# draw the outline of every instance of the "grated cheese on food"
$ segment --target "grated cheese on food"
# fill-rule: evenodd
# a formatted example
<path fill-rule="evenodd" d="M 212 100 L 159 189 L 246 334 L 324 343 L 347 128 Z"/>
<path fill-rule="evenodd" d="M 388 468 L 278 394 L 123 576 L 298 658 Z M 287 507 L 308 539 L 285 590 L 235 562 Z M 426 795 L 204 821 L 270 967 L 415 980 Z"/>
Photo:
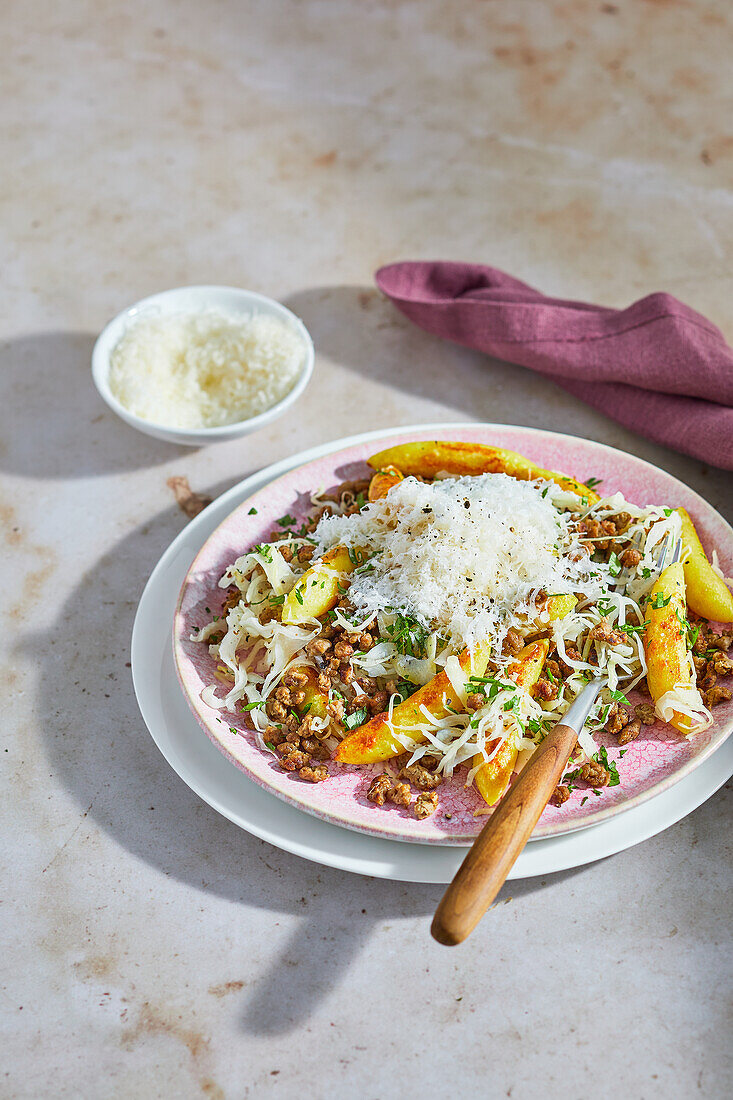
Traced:
<path fill-rule="evenodd" d="M 356 515 L 323 517 L 315 532 L 316 556 L 337 544 L 375 554 L 350 577 L 349 598 L 356 608 L 367 613 L 389 609 L 409 612 L 431 629 L 440 630 L 458 649 L 485 637 L 496 641 L 497 651 L 508 628 L 533 611 L 534 598 L 541 589 L 548 595 L 582 590 L 589 596 L 601 592 L 600 575 L 585 554 L 572 555 L 571 551 L 580 547 L 578 537 L 569 531 L 567 518 L 553 505 L 554 482 L 520 482 L 504 474 L 488 474 L 424 483 L 410 476 L 392 488 L 386 497 L 372 503 Z"/>
<path fill-rule="evenodd" d="M 172 427 L 189 428 L 212 427 L 234 423 L 258 415 L 282 400 L 292 389 L 301 370 L 305 352 L 305 344 L 297 329 L 276 317 L 264 314 L 243 318 L 230 316 L 214 309 L 202 312 L 166 315 L 144 314 L 132 323 L 113 350 L 110 367 L 110 387 L 115 397 L 130 411 L 143 419 Z"/>

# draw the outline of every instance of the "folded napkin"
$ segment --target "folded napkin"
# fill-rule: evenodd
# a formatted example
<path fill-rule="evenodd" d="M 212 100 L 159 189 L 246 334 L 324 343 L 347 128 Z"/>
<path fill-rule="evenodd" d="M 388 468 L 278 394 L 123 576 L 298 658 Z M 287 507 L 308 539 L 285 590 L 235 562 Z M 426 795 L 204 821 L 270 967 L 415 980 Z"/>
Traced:
<path fill-rule="evenodd" d="M 433 334 L 539 372 L 584 401 L 642 435 L 718 467 L 733 469 L 733 352 L 718 329 L 705 318 L 667 293 L 654 293 L 621 310 L 545 296 L 524 283 L 496 269 L 480 265 L 444 262 L 403 262 L 382 267 L 375 276 L 378 287 L 414 323 Z"/>

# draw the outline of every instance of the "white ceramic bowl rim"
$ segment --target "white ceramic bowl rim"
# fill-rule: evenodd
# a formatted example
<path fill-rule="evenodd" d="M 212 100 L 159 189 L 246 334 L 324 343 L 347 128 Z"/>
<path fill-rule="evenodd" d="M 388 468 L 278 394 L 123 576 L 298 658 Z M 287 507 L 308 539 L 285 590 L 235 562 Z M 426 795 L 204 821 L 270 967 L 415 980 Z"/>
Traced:
<path fill-rule="evenodd" d="M 151 431 L 214 441 L 220 438 L 229 438 L 241 427 L 253 430 L 270 422 L 292 405 L 306 388 L 314 368 L 315 353 L 312 339 L 303 321 L 281 302 L 260 293 L 232 286 L 203 284 L 173 288 L 148 296 L 125 308 L 108 322 L 97 337 L 92 353 L 92 374 L 96 388 L 109 407 L 128 423 L 147 433 Z M 202 308 L 216 308 L 215 297 L 232 296 L 240 299 L 242 308 L 251 305 L 254 313 L 267 312 L 278 315 L 295 329 L 303 340 L 304 350 L 303 363 L 298 378 L 289 392 L 279 401 L 255 416 L 246 419 L 212 427 L 185 428 L 141 418 L 119 402 L 109 387 L 110 358 L 112 350 L 124 333 L 129 322 L 139 314 L 160 307 L 163 312 L 191 311 L 194 307 L 174 306 L 175 299 L 200 295 L 202 300 L 213 299 Z"/>

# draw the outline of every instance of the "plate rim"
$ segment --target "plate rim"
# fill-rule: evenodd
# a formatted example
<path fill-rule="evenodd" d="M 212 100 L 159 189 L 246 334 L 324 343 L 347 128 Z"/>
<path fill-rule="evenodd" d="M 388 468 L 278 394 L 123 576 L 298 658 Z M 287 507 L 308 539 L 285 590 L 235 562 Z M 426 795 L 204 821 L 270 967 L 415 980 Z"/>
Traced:
<path fill-rule="evenodd" d="M 174 744 L 168 745 L 168 729 L 158 727 L 150 691 L 160 694 L 157 672 L 152 690 L 145 683 L 150 661 L 142 659 L 151 634 L 141 629 L 148 609 L 172 568 L 187 572 L 189 566 L 176 564 L 185 548 L 188 562 L 197 556 L 197 548 L 187 544 L 219 509 L 223 509 L 243 491 L 251 494 L 253 484 L 268 485 L 268 474 L 276 475 L 297 465 L 297 460 L 333 451 L 341 441 L 331 441 L 283 459 L 245 477 L 225 491 L 176 535 L 157 561 L 140 596 L 131 638 L 131 677 L 141 716 L 158 750 L 181 780 L 210 806 L 239 827 L 271 844 L 315 863 L 378 878 L 425 883 L 447 883 L 452 877 L 469 846 L 412 844 L 408 847 L 386 837 L 373 837 L 306 815 L 307 827 L 317 838 L 302 842 L 242 816 L 246 799 L 232 807 L 207 791 L 207 781 L 190 768 Z M 719 748 L 713 769 L 710 757 L 696 772 L 682 780 L 672 801 L 668 790 L 645 804 L 600 824 L 550 837 L 537 838 L 523 851 L 508 877 L 512 879 L 537 876 L 584 865 L 634 846 L 666 829 L 705 802 L 727 781 L 733 768 L 733 741 Z M 244 773 L 234 770 L 245 791 L 265 798 L 277 814 L 299 812 L 251 781 Z M 171 662 L 169 623 L 156 617 L 151 625 L 155 628 L 160 621 L 162 652 L 167 653 Z M 419 425 L 420 430 L 467 427 L 470 421 Z M 382 851 L 382 859 L 342 850 L 345 846 Z M 230 766 L 208 739 L 202 740 L 215 762 Z M 354 436 L 356 440 L 382 437 L 397 429 L 378 430 Z M 184 711 L 199 734 L 195 718 L 186 706 Z M 170 598 L 171 605 L 181 586 L 176 582 Z M 319 833 L 326 839 L 319 847 Z M 158 701 L 163 712 L 163 698 Z"/>
<path fill-rule="evenodd" d="M 204 541 L 189 568 L 180 587 L 172 624 L 171 637 L 175 666 L 181 690 L 201 729 L 232 765 L 243 771 L 256 783 L 303 812 L 330 821 L 334 824 L 378 837 L 388 837 L 403 843 L 424 843 L 442 846 L 459 846 L 471 842 L 465 837 L 433 837 L 426 839 L 401 833 L 392 822 L 385 822 L 383 828 L 369 826 L 346 819 L 340 819 L 310 805 L 307 799 L 296 791 L 286 792 L 268 784 L 266 780 L 233 756 L 218 738 L 207 708 L 187 692 L 181 668 L 181 641 L 179 627 L 181 605 L 191 576 L 212 538 L 256 496 L 312 462 L 362 444 L 372 438 L 401 436 L 417 432 L 423 433 L 449 429 L 528 432 L 544 438 L 578 441 L 591 447 L 623 455 L 634 462 L 650 468 L 678 485 L 688 494 L 692 494 L 722 522 L 733 543 L 733 531 L 727 521 L 712 505 L 683 482 L 666 471 L 630 453 L 581 437 L 518 425 L 502 425 L 484 422 L 470 422 L 462 424 L 416 425 L 385 429 L 335 440 L 323 451 L 312 457 L 306 451 L 292 456 L 293 465 L 275 476 L 262 487 L 243 499 L 225 516 Z M 673 772 L 660 778 L 658 782 L 618 804 L 599 808 L 578 821 L 568 821 L 553 825 L 538 823 L 531 839 L 536 840 L 595 826 L 635 807 L 675 785 L 702 764 L 733 733 L 733 720 L 728 729 L 722 729 L 694 756 Z"/>

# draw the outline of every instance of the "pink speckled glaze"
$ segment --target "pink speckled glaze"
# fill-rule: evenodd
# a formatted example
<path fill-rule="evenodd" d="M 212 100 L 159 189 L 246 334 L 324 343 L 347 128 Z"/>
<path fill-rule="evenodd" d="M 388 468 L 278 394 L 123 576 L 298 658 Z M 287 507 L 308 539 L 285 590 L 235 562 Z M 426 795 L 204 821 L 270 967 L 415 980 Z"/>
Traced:
<path fill-rule="evenodd" d="M 206 606 L 219 613 L 224 593 L 216 586 L 227 565 L 252 545 L 267 539 L 276 519 L 286 513 L 305 515 L 311 491 L 368 474 L 364 459 L 385 447 L 412 440 L 436 438 L 436 432 L 414 429 L 347 447 L 290 471 L 241 504 L 212 534 L 197 556 L 183 584 L 175 617 L 173 637 L 175 663 L 185 696 L 200 725 L 221 752 L 253 780 L 286 801 L 329 822 L 375 835 L 422 843 L 469 844 L 482 827 L 486 817 L 473 815 L 484 806 L 476 791 L 462 787 L 463 769 L 439 789 L 439 808 L 433 816 L 420 822 L 402 807 L 379 808 L 366 800 L 366 790 L 381 765 L 367 768 L 329 765 L 332 775 L 321 784 L 311 784 L 281 770 L 274 758 L 259 749 L 243 715 L 217 711 L 200 701 L 201 690 L 214 681 L 215 663 L 206 646 L 188 639 L 192 631 L 210 621 Z M 715 546 L 726 574 L 733 568 L 733 531 L 721 516 L 696 493 L 663 471 L 629 454 L 590 441 L 532 429 L 494 425 L 473 425 L 452 429 L 440 438 L 484 443 L 517 450 L 546 468 L 560 470 L 582 478 L 602 478 L 604 492 L 621 490 L 631 503 L 684 505 L 691 514 L 708 553 Z M 617 760 L 622 783 L 596 794 L 578 789 L 562 807 L 547 806 L 532 839 L 560 834 L 597 823 L 664 790 L 690 772 L 721 744 L 733 728 L 733 701 L 716 708 L 712 728 L 687 740 L 663 723 L 643 728 L 642 736 L 627 746 L 622 760 L 614 737 L 605 740 L 611 759 Z"/>

